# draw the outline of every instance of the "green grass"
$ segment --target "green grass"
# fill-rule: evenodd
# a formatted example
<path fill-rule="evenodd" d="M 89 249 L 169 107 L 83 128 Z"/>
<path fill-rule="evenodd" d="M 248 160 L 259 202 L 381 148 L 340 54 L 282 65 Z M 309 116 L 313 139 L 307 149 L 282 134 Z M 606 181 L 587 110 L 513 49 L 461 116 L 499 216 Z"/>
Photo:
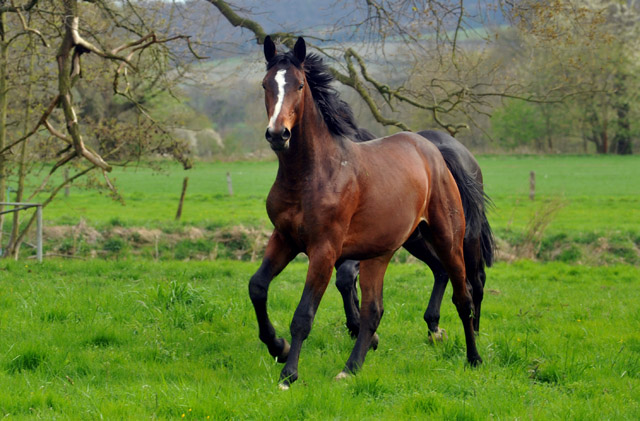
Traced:
<path fill-rule="evenodd" d="M 556 214 L 549 228 L 549 232 L 586 232 L 637 231 L 640 218 L 640 155 L 628 156 L 482 156 L 478 158 L 484 174 L 486 190 L 497 206 L 490 214 L 490 222 L 498 233 L 524 230 L 534 213 L 550 201 L 560 201 L 564 206 Z M 193 169 L 186 171 L 177 165 L 167 165 L 163 173 L 146 168 L 115 169 L 112 176 L 125 200 L 125 206 L 93 191 L 72 188 L 70 197 L 66 198 L 61 195 L 44 211 L 47 224 L 76 224 L 82 217 L 92 225 L 117 224 L 167 227 L 173 225 L 183 178 L 188 175 L 189 182 L 182 220 L 184 224 L 193 224 L 203 226 L 224 226 L 240 224 L 261 227 L 270 225 L 265 210 L 265 199 L 277 171 L 277 162 L 258 162 L 208 163 L 198 162 Z M 528 200 L 529 184 L 529 173 L 532 169 L 537 175 L 537 193 L 535 202 Z M 227 196 L 226 172 L 232 173 L 234 197 Z"/>
<path fill-rule="evenodd" d="M 483 171 L 486 190 L 496 204 L 496 208 L 491 214 L 491 223 L 498 231 L 512 229 L 523 229 L 535 211 L 551 200 L 558 200 L 565 206 L 557 212 L 548 230 L 558 232 L 613 231 L 617 230 L 638 231 L 640 218 L 640 156 L 557 156 L 480 156 L 478 160 Z M 536 171 L 536 200 L 532 202 L 529 198 L 529 171 Z"/>
<path fill-rule="evenodd" d="M 276 388 L 281 366 L 273 361 L 258 339 L 255 316 L 247 294 L 247 282 L 258 264 L 235 262 L 74 261 L 49 260 L 42 264 L 3 261 L 0 266 L 0 413 L 13 419 L 181 419 L 279 419 L 518 419 L 639 419 L 640 413 L 640 309 L 640 269 L 632 266 L 589 267 L 525 262 L 498 265 L 489 272 L 478 346 L 485 363 L 476 370 L 465 365 L 463 332 L 448 293 L 443 304 L 441 324 L 449 333 L 449 341 L 435 346 L 429 345 L 422 317 L 432 282 L 424 265 L 391 265 L 385 283 L 385 314 L 379 329 L 380 349 L 369 354 L 363 369 L 356 377 L 337 383 L 332 380 L 347 359 L 353 344 L 346 331 L 340 298 L 334 286 L 328 288 L 300 360 L 300 380 L 286 393 Z M 272 285 L 268 306 L 278 332 L 288 338 L 288 325 L 301 293 L 306 264 L 294 263 Z"/>

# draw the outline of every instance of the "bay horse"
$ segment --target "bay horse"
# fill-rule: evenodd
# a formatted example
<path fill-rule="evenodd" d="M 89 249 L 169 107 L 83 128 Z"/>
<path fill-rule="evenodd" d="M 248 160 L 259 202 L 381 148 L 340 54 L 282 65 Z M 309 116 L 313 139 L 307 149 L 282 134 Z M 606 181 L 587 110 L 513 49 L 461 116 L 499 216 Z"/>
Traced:
<path fill-rule="evenodd" d="M 417 132 L 436 146 L 441 153 L 456 182 L 462 200 L 466 223 L 466 227 L 463 250 L 467 276 L 474 304 L 474 330 L 478 334 L 481 311 L 481 306 L 486 278 L 485 267 L 492 266 L 495 247 L 493 235 L 486 214 L 486 209 L 491 203 L 483 188 L 483 178 L 481 169 L 476 159 L 464 145 L 447 133 L 431 130 Z M 434 285 L 424 317 L 427 324 L 430 338 L 434 341 L 442 340 L 446 333 L 439 325 L 440 307 L 448 280 L 448 275 L 435 253 L 424 246 L 424 241 L 407 242 L 404 247 L 413 255 L 427 264 L 434 275 Z M 359 329 L 359 303 L 356 283 L 359 270 L 359 262 L 347 259 L 336 268 L 336 285 L 342 296 L 347 320 L 346 325 L 353 337 L 357 337 Z M 371 140 L 376 136 L 365 130 L 357 128 L 351 112 L 341 112 L 355 130 L 350 139 L 358 142 Z M 308 65 L 305 70 L 311 73 L 326 72 L 326 66 L 315 64 L 310 69 Z M 374 349 L 378 338 L 374 336 Z"/>
<path fill-rule="evenodd" d="M 361 368 L 383 313 L 383 277 L 391 257 L 403 245 L 420 241 L 432 249 L 446 271 L 453 287 L 453 300 L 464 329 L 467 361 L 473 366 L 483 362 L 476 347 L 473 326 L 474 307 L 471 295 L 467 287 L 463 248 L 465 221 L 462 201 L 455 181 L 437 147 L 420 135 L 404 132 L 362 143 L 353 142 L 344 136 L 342 115 L 323 99 L 322 90 L 327 88 L 321 81 L 309 78 L 305 72 L 305 60 L 315 60 L 306 54 L 306 42 L 299 37 L 292 51 L 280 54 L 269 36 L 264 43 L 267 72 L 263 80 L 268 123 L 265 137 L 278 158 L 278 171 L 266 203 L 268 215 L 274 226 L 261 265 L 249 282 L 249 292 L 257 317 L 260 338 L 277 361 L 286 362 L 280 374 L 280 387 L 286 390 L 298 377 L 298 364 L 302 344 L 309 335 L 318 306 L 331 278 L 334 266 L 347 259 L 360 261 L 360 286 L 361 290 L 360 327 L 352 352 L 338 378 L 346 377 Z M 290 325 L 291 344 L 277 336 L 267 312 L 268 286 L 298 253 L 305 253 L 310 261 L 301 298 Z"/>

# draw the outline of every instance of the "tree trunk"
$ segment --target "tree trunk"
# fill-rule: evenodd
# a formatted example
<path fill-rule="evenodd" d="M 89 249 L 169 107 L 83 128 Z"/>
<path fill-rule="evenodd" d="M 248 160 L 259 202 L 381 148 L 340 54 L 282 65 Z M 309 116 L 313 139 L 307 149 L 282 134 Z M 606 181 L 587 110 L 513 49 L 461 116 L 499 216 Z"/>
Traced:
<path fill-rule="evenodd" d="M 616 131 L 612 145 L 612 152 L 622 155 L 632 154 L 631 141 L 631 137 L 629 116 L 630 106 L 628 100 L 622 97 L 622 93 L 625 92 L 625 85 L 626 75 L 622 74 L 617 74 L 616 79 L 615 88 L 617 97 L 615 104 L 615 108 L 617 116 L 616 125 Z"/>
<path fill-rule="evenodd" d="M 32 85 L 34 81 L 33 79 L 35 64 L 35 48 L 33 36 L 29 33 L 29 48 L 32 52 L 30 56 L 27 78 L 28 82 L 27 87 L 23 130 L 25 135 L 29 132 L 29 121 L 31 112 L 33 96 L 32 94 L 33 90 Z M 19 164 L 18 173 L 18 186 L 16 194 L 16 202 L 22 202 L 24 195 L 24 188 L 26 172 L 26 148 L 28 140 L 25 140 L 20 146 Z M 10 239 L 5 256 L 10 256 L 16 260 L 19 254 L 21 243 L 16 240 L 19 238 L 20 218 L 20 212 L 14 212 L 12 230 Z"/>
<path fill-rule="evenodd" d="M 602 127 L 600 135 L 601 141 L 600 146 L 601 144 L 601 150 L 598 152 L 604 154 L 608 153 L 608 142 L 607 125 L 607 121 L 606 114 L 603 123 L 603 127 Z"/>
<path fill-rule="evenodd" d="M 590 132 L 590 135 L 586 136 L 588 140 L 594 143 L 596 148 L 596 153 L 601 154 L 606 154 L 608 146 L 607 129 L 607 125 L 606 116 L 602 124 L 599 120 L 599 118 L 594 108 L 590 107 L 586 118 L 587 132 Z"/>
<path fill-rule="evenodd" d="M 547 140 L 548 153 L 553 151 L 553 140 L 552 142 L 553 134 L 552 136 L 551 118 L 550 113 L 546 106 L 543 106 L 542 109 L 545 121 L 545 128 Z"/>
<path fill-rule="evenodd" d="M 0 12 L 0 150 L 3 149 L 6 143 L 6 121 L 8 96 L 7 87 L 8 53 L 8 43 L 5 37 L 5 14 Z M 6 167 L 4 155 L 0 155 L 0 202 L 6 201 L 5 195 L 6 189 Z M 0 215 L 0 251 L 2 246 L 4 219 L 4 215 Z M 4 206 L 0 205 L 0 211 L 4 210 Z"/>

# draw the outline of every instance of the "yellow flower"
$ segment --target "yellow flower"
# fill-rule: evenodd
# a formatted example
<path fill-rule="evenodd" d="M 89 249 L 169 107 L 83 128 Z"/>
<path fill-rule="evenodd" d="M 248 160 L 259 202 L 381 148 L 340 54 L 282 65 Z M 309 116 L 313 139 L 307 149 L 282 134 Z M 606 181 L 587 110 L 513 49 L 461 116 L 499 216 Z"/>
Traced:
<path fill-rule="evenodd" d="M 185 413 L 184 412 L 181 416 L 183 419 L 185 417 Z"/>
<path fill-rule="evenodd" d="M 577 322 L 581 322 L 581 319 L 577 319 Z"/>

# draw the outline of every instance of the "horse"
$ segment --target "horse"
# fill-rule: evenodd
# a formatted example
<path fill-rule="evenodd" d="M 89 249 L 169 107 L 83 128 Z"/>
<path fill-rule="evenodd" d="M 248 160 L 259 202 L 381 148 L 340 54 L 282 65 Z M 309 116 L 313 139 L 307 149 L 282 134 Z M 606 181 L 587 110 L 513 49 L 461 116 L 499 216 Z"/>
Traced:
<path fill-rule="evenodd" d="M 268 122 L 265 137 L 278 159 L 277 175 L 266 201 L 267 213 L 274 227 L 268 242 L 261 265 L 249 281 L 249 295 L 255 310 L 261 340 L 275 359 L 285 364 L 280 374 L 279 387 L 287 390 L 298 378 L 298 364 L 302 344 L 309 334 L 321 299 L 330 281 L 334 266 L 345 260 L 360 260 L 359 282 L 361 290 L 360 327 L 352 352 L 336 379 L 347 377 L 361 368 L 383 313 L 383 282 L 386 269 L 394 253 L 403 245 L 421 242 L 434 251 L 451 281 L 453 292 L 453 301 L 464 329 L 467 362 L 474 367 L 482 362 L 476 346 L 473 324 L 474 304 L 467 286 L 463 248 L 465 221 L 462 201 L 455 181 L 438 148 L 419 134 L 404 132 L 358 144 L 344 136 L 348 131 L 342 113 L 325 95 L 328 86 L 322 84 L 323 78 L 313 79 L 305 71 L 305 63 L 317 61 L 313 54 L 307 56 L 305 39 L 299 37 L 292 51 L 279 54 L 270 36 L 263 42 L 267 71 L 263 81 Z M 299 253 L 306 253 L 309 261 L 303 292 L 290 324 L 291 344 L 277 335 L 267 313 L 268 288 L 271 282 Z"/>
<path fill-rule="evenodd" d="M 447 133 L 431 130 L 425 130 L 417 133 L 434 144 L 440 151 L 448 168 L 456 181 L 463 204 L 466 223 L 466 229 L 464 243 L 464 255 L 467 279 L 471 290 L 475 309 L 474 332 L 479 333 L 481 306 L 486 278 L 485 267 L 492 266 L 495 247 L 494 237 L 486 215 L 486 209 L 491 203 L 483 188 L 483 178 L 480 166 L 475 158 L 463 144 Z M 429 338 L 433 341 L 442 341 L 447 333 L 439 327 L 440 307 L 448 280 L 447 273 L 433 251 L 422 247 L 422 242 L 418 241 L 404 246 L 410 253 L 427 264 L 430 268 L 434 276 L 433 290 L 424 317 L 428 327 Z M 345 310 L 347 328 L 353 337 L 357 337 L 359 329 L 359 304 L 356 284 L 359 271 L 359 262 L 348 260 L 336 268 L 336 285 L 342 296 Z M 355 121 L 351 119 L 350 124 L 358 130 L 351 138 L 357 142 L 372 140 L 375 136 L 366 130 L 357 128 Z M 312 72 L 327 72 L 323 67 L 315 65 Z M 377 337 L 374 336 L 373 348 L 377 347 Z"/>

